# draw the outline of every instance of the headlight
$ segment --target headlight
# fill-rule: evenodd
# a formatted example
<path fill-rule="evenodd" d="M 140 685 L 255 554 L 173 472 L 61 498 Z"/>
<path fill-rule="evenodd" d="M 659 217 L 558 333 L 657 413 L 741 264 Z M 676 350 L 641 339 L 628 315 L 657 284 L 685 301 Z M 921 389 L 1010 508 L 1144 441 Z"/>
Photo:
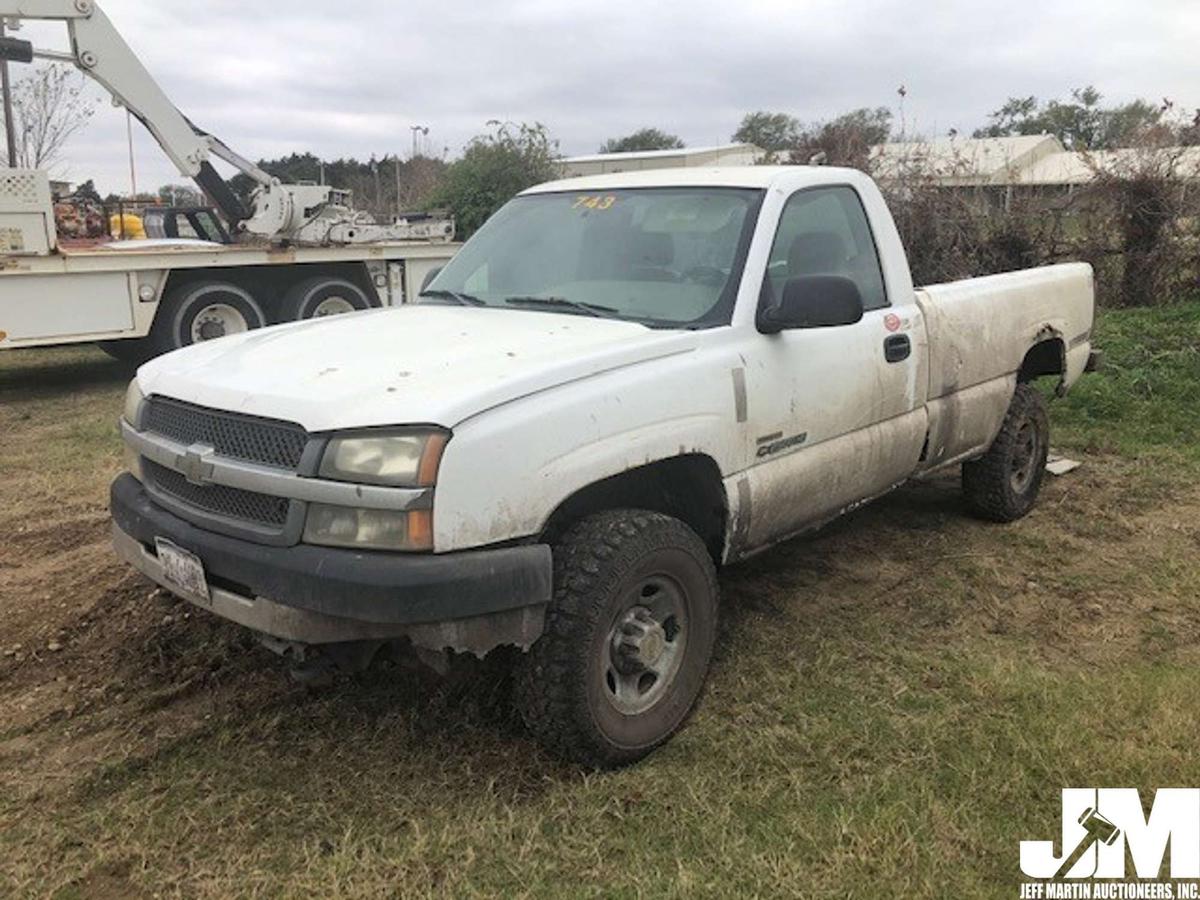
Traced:
<path fill-rule="evenodd" d="M 125 422 L 138 429 L 141 411 L 146 399 L 135 378 L 130 384 L 126 393 L 122 417 Z"/>
<path fill-rule="evenodd" d="M 407 431 L 403 432 L 368 434 L 333 438 L 325 449 L 319 471 L 319 477 L 335 480 L 398 487 L 429 487 L 435 484 L 441 457 L 449 436 L 443 431 Z"/>
<path fill-rule="evenodd" d="M 313 503 L 309 505 L 304 536 L 305 543 L 337 547 L 401 551 L 429 551 L 433 549 L 432 514 L 430 510 L 404 511 L 361 509 Z"/>

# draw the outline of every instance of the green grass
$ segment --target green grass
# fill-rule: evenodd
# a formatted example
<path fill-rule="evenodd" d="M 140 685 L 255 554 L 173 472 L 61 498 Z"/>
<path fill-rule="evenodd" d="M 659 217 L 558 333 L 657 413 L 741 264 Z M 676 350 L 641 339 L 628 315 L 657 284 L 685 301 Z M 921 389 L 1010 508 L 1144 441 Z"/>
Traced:
<path fill-rule="evenodd" d="M 1056 834 L 1059 786 L 1194 784 L 1198 774 L 1190 737 L 1200 725 L 1190 670 L 1139 663 L 1111 672 L 1049 672 L 1013 656 L 892 646 L 860 659 L 846 658 L 839 647 L 802 640 L 794 650 L 804 665 L 746 682 L 733 662 L 717 673 L 719 689 L 679 742 L 638 768 L 593 776 L 548 763 L 511 732 L 459 711 L 443 710 L 422 723 L 408 693 L 375 679 L 319 700 L 294 696 L 269 711 L 229 710 L 225 720 L 182 736 L 151 755 L 105 768 L 57 802 L 53 822 L 24 822 L 4 840 L 13 859 L 56 861 L 64 874 L 120 863 L 135 883 L 188 894 L 380 895 L 390 891 L 459 896 L 877 896 L 883 883 L 891 896 L 1013 896 L 1018 841 Z"/>
<path fill-rule="evenodd" d="M 372 672 L 314 694 L 287 683 L 278 661 L 233 627 L 180 611 L 108 561 L 106 549 L 65 547 L 22 501 L 60 493 L 51 518 L 92 528 L 119 451 L 113 430 L 126 374 L 89 350 L 0 356 L 0 417 L 7 468 L 0 484 L 0 530 L 29 542 L 0 560 L 0 646 L 45 647 L 48 634 L 64 634 L 62 652 L 0 663 L 0 895 L 72 898 L 166 896 L 1016 897 L 1019 841 L 1057 835 L 1059 790 L 1068 786 L 1200 786 L 1200 708 L 1193 702 L 1200 651 L 1200 499 L 1197 472 L 1200 304 L 1101 315 L 1096 340 L 1111 364 L 1052 407 L 1056 443 L 1086 463 L 1069 478 L 1050 480 L 1036 513 L 1009 527 L 966 519 L 952 478 L 905 489 L 804 540 L 794 541 L 722 575 L 723 621 L 709 689 L 694 719 L 672 744 L 639 766 L 613 774 L 582 771 L 542 755 L 512 713 L 503 659 L 448 684 L 400 669 Z"/>
<path fill-rule="evenodd" d="M 96 465 L 103 465 L 106 472 L 119 469 L 121 456 L 118 422 L 125 388 L 134 374 L 131 368 L 108 358 L 93 347 L 73 347 L 41 351 L 24 350 L 0 352 L 0 425 L 21 440 L 4 441 L 4 474 L 46 487 L 52 497 L 86 491 Z"/>
<path fill-rule="evenodd" d="M 1193 469 L 1200 469 L 1200 301 L 1157 308 L 1104 311 L 1098 318 L 1093 343 L 1105 353 L 1104 370 L 1086 378 L 1062 401 L 1054 405 L 1055 440 L 1064 445 L 1119 454 L 1132 458 L 1179 460 Z"/>

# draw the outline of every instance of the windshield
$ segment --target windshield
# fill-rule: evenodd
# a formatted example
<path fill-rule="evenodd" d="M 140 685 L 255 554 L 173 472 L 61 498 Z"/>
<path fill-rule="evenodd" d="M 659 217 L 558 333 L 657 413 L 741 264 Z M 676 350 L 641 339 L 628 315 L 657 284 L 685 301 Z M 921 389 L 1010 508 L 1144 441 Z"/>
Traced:
<path fill-rule="evenodd" d="M 516 198 L 494 215 L 421 294 L 424 302 L 451 303 L 591 315 L 635 321 L 654 327 L 704 327 L 729 324 L 742 267 L 762 195 L 758 190 L 715 188 L 663 188 L 530 195 Z"/>

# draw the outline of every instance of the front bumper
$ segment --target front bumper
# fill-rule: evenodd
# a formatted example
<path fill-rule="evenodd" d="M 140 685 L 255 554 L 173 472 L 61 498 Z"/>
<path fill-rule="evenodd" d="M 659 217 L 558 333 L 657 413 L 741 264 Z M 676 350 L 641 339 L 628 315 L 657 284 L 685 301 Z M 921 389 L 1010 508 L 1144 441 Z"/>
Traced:
<path fill-rule="evenodd" d="M 550 547 L 540 544 L 439 555 L 414 555 L 334 549 L 305 545 L 282 547 L 266 546 L 200 529 L 154 504 L 139 481 L 125 473 L 111 487 L 114 546 L 120 556 L 169 591 L 154 549 L 156 538 L 165 538 L 201 558 L 211 587 L 211 612 L 280 640 L 315 644 L 408 637 L 421 647 L 484 653 L 501 644 L 530 645 L 541 632 L 545 609 L 551 597 L 552 567 Z"/>

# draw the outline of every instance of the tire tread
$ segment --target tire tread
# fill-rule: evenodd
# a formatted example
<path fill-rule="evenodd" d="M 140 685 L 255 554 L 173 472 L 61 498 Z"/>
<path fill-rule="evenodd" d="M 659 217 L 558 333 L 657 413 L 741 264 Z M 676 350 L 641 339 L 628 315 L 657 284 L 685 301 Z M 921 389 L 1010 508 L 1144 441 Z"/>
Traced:
<path fill-rule="evenodd" d="M 547 612 L 545 631 L 524 660 L 516 679 L 516 700 L 527 728 L 552 754 L 596 768 L 611 768 L 635 762 L 669 739 L 688 720 L 686 715 L 668 732 L 650 746 L 627 749 L 610 745 L 586 713 L 586 661 L 580 651 L 606 611 L 610 590 L 620 568 L 611 563 L 663 547 L 687 547 L 706 563 L 705 569 L 714 604 L 718 591 L 714 566 L 700 538 L 681 521 L 658 513 L 636 510 L 616 510 L 595 515 L 572 526 L 554 549 L 554 596 Z M 704 648 L 706 668 L 712 653 L 711 645 Z"/>
<path fill-rule="evenodd" d="M 1043 435 L 1044 446 L 1048 447 L 1048 431 L 1045 402 L 1041 395 L 1032 385 L 1020 383 L 1017 387 L 999 433 L 988 451 L 980 459 L 965 463 L 962 468 L 962 487 L 966 504 L 972 513 L 985 520 L 1003 523 L 1015 521 L 1028 513 L 1036 501 L 1043 477 L 1043 470 L 1037 471 L 1029 489 L 1024 495 L 1017 495 L 1011 490 L 1009 464 L 1010 454 L 1023 421 L 1031 417 L 1038 419 L 1046 430 Z"/>

